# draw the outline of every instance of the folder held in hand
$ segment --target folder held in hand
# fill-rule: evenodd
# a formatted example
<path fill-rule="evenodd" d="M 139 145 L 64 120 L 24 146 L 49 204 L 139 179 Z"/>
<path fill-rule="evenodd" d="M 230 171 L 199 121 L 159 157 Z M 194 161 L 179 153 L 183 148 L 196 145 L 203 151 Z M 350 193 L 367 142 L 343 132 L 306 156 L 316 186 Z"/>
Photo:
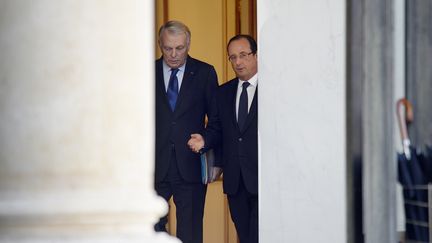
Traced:
<path fill-rule="evenodd" d="M 216 158 L 215 154 L 213 149 L 211 149 L 206 152 L 201 154 L 200 156 L 201 162 L 201 170 L 202 182 L 203 184 L 207 184 L 212 182 L 218 179 L 222 172 L 222 168 L 215 166 Z"/>

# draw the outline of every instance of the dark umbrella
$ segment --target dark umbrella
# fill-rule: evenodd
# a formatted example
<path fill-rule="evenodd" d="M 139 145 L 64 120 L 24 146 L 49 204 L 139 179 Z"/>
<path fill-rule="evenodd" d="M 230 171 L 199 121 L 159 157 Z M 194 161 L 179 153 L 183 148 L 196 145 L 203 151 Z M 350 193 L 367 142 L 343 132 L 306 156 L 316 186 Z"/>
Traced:
<path fill-rule="evenodd" d="M 406 222 L 406 236 L 407 240 L 412 240 L 418 242 L 429 242 L 428 213 L 428 202 L 427 179 L 424 175 L 422 168 L 421 163 L 425 157 L 414 148 L 411 145 L 407 130 L 407 122 L 411 122 L 413 119 L 412 108 L 410 103 L 405 99 L 400 99 L 397 103 L 397 110 L 398 120 L 403 147 L 403 153 L 398 154 L 398 174 L 399 180 L 404 189 L 403 195 L 404 199 Z M 401 110 L 404 105 L 405 109 L 405 119 L 402 115 Z"/>
<path fill-rule="evenodd" d="M 427 183 L 432 183 L 432 147 L 430 146 L 425 146 L 425 150 L 423 152 L 419 152 L 418 155 L 421 167 L 425 177 L 427 181 Z"/>

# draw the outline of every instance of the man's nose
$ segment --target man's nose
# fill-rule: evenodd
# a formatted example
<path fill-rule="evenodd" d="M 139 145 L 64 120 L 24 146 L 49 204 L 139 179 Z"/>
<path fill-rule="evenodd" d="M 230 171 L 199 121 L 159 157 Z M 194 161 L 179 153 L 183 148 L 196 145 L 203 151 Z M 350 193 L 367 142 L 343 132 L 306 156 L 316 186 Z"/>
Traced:
<path fill-rule="evenodd" d="M 176 51 L 174 48 L 171 53 L 171 57 L 176 57 Z"/>

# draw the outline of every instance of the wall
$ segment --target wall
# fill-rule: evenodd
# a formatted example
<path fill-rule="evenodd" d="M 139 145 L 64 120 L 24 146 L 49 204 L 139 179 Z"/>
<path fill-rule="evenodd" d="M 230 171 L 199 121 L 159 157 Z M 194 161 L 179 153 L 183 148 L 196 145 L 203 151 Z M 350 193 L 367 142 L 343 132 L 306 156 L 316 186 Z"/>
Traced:
<path fill-rule="evenodd" d="M 407 97 L 411 102 L 413 106 L 414 120 L 409 130 L 411 139 L 414 146 L 418 146 L 424 149 L 425 145 L 432 146 L 432 109 L 429 108 L 432 103 L 432 72 L 431 68 L 432 62 L 432 31 L 431 27 L 432 19 L 432 1 L 406 1 L 407 25 L 407 47 L 406 54 L 407 62 L 406 66 L 407 78 Z"/>

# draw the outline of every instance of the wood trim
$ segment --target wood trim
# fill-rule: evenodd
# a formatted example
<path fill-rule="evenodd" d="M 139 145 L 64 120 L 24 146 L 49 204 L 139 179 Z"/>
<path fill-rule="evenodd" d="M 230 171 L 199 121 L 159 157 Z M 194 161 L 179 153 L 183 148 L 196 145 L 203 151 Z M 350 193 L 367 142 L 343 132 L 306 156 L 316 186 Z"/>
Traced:
<path fill-rule="evenodd" d="M 223 23 L 222 24 L 223 28 L 222 32 L 222 44 L 223 58 L 222 63 L 223 61 L 222 69 L 223 75 L 223 81 L 219 80 L 219 84 L 225 83 L 227 79 L 228 81 L 228 68 L 227 53 L 226 46 L 228 35 L 228 24 L 227 17 L 228 7 L 227 0 L 223 0 L 222 3 L 222 19 Z"/>
<path fill-rule="evenodd" d="M 257 40 L 257 1 L 255 0 L 249 0 L 249 15 L 248 13 L 249 21 L 249 34 L 254 37 L 255 40 Z"/>
<path fill-rule="evenodd" d="M 235 35 L 240 34 L 241 28 L 241 1 L 243 0 L 235 0 Z"/>
<path fill-rule="evenodd" d="M 169 14 L 168 9 L 168 0 L 163 0 L 163 20 L 165 24 L 168 20 L 168 15 L 169 17 L 168 12 Z"/>

